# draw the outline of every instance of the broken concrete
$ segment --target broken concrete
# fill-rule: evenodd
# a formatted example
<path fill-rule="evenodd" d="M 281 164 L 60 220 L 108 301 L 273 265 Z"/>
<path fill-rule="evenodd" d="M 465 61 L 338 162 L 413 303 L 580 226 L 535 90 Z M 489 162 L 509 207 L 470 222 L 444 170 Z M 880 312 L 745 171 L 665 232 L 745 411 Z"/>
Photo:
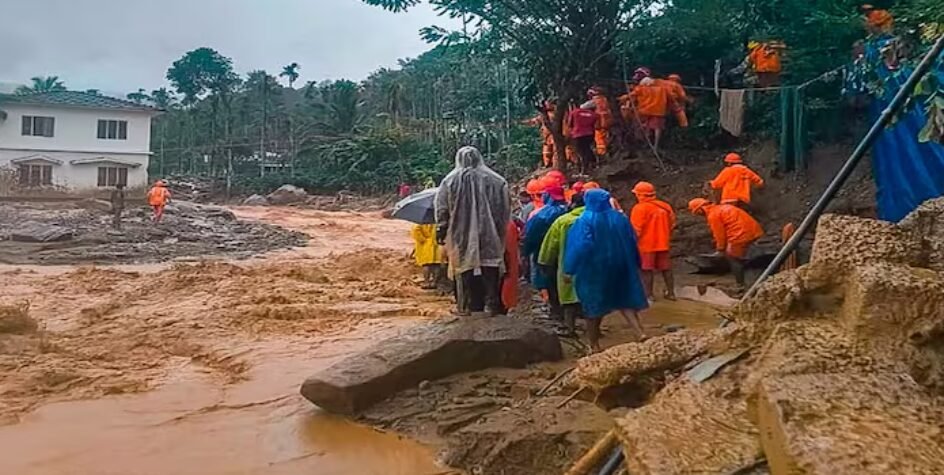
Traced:
<path fill-rule="evenodd" d="M 772 474 L 940 473 L 944 450 L 944 401 L 939 392 L 944 385 L 944 274 L 936 271 L 934 241 L 940 239 L 938 221 L 944 213 L 944 206 L 931 208 L 902 226 L 871 220 L 841 216 L 824 216 L 819 223 L 811 264 L 779 274 L 765 283 L 755 296 L 737 305 L 731 312 L 732 328 L 706 354 L 716 356 L 734 350 L 751 349 L 747 356 L 724 367 L 701 385 L 682 376 L 670 382 L 644 407 L 630 411 L 618 424 L 630 474 L 738 473 L 769 470 Z M 650 356 L 637 347 L 627 347 L 622 361 L 643 361 Z M 639 373 L 638 365 L 626 365 L 620 376 L 607 375 L 607 382 Z"/>
<path fill-rule="evenodd" d="M 775 474 L 929 474 L 940 474 L 944 451 L 941 406 L 910 378 L 895 373 L 825 375 L 812 373 L 801 375 L 764 379 L 759 391 L 758 425 L 761 431 L 761 440 L 771 472 Z"/>
<path fill-rule="evenodd" d="M 524 320 L 507 318 L 457 319 L 447 323 L 435 323 L 415 328 L 396 338 L 386 341 L 345 359 L 306 380 L 301 388 L 302 395 L 311 402 L 330 412 L 353 415 L 403 390 L 417 385 L 423 381 L 434 380 L 458 373 L 474 371 L 494 367 L 522 367 L 539 361 L 555 361 L 562 358 L 562 349 L 556 336 Z"/>
<path fill-rule="evenodd" d="M 733 381 L 727 378 L 713 379 L 701 384 L 694 383 L 687 378 L 681 378 L 661 391 L 652 404 L 636 409 L 617 421 L 617 434 L 624 446 L 627 467 L 632 474 L 689 474 L 693 473 L 716 474 L 738 473 L 742 469 L 752 466 L 763 457 L 756 429 L 747 417 L 747 406 L 737 394 L 727 391 Z"/>

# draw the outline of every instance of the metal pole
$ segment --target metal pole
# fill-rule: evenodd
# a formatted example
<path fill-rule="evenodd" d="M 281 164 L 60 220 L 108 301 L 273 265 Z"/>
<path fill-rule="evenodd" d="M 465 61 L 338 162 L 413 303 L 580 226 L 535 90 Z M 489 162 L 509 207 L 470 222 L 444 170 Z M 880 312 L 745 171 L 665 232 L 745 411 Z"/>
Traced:
<path fill-rule="evenodd" d="M 862 158 L 895 115 L 901 110 L 919 81 L 930 69 L 944 48 L 944 34 L 936 40 L 932 48 L 925 56 L 859 144 L 833 179 L 792 236 L 757 280 L 743 297 L 742 302 L 754 295 L 762 283 L 779 269 L 788 257 L 797 247 L 807 233 L 816 223 L 827 207 L 855 169 Z"/>

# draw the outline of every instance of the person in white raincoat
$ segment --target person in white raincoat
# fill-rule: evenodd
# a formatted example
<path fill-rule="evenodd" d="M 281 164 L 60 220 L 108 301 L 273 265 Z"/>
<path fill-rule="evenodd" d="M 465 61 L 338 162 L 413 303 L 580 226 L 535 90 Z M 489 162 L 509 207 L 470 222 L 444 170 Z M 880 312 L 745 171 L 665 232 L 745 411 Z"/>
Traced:
<path fill-rule="evenodd" d="M 504 267 L 504 258 L 506 227 L 511 215 L 511 206 L 508 185 L 505 179 L 485 165 L 482 155 L 476 147 L 466 146 L 457 151 L 455 169 L 443 179 L 435 200 L 437 232 L 437 238 L 446 247 L 450 269 L 457 285 L 457 304 L 460 315 L 486 311 L 492 315 L 501 314 L 500 283 Z"/>

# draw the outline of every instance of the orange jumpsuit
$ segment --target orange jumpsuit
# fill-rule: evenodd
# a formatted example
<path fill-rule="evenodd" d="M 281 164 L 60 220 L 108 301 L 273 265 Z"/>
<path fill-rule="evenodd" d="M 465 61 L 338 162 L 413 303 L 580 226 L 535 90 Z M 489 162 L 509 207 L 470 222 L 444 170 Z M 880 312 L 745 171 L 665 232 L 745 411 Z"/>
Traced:
<path fill-rule="evenodd" d="M 613 119 L 608 98 L 602 94 L 597 94 L 592 97 L 598 115 L 598 119 L 595 130 L 595 136 L 596 154 L 599 156 L 605 155 L 608 151 L 609 137 L 610 130 L 613 125 Z"/>
<path fill-rule="evenodd" d="M 671 237 L 676 224 L 676 215 L 671 205 L 654 197 L 638 196 L 639 203 L 631 209 L 630 220 L 637 236 L 637 243 L 641 257 L 642 269 L 648 271 L 663 271 L 671 269 L 671 262 L 669 253 Z"/>
<path fill-rule="evenodd" d="M 636 101 L 637 105 L 636 111 L 643 126 L 651 130 L 660 130 L 664 129 L 665 121 L 669 105 L 669 94 L 666 88 L 657 83 L 652 85 L 637 85 L 630 94 L 630 97 Z"/>
<path fill-rule="evenodd" d="M 659 84 L 666 88 L 669 94 L 670 106 L 675 117 L 679 127 L 686 128 L 689 124 L 686 112 L 686 104 L 688 100 L 687 94 L 683 86 L 678 82 L 671 80 L 659 80 Z"/>
<path fill-rule="evenodd" d="M 705 205 L 705 214 L 714 240 L 716 250 L 736 259 L 744 259 L 751 244 L 764 235 L 762 227 L 744 210 L 736 206 L 728 204 Z"/>
<path fill-rule="evenodd" d="M 750 52 L 748 57 L 758 78 L 758 85 L 762 87 L 780 86 L 780 76 L 782 69 L 779 45 L 762 44 Z"/>
<path fill-rule="evenodd" d="M 539 126 L 542 137 L 542 160 L 545 167 L 550 167 L 553 163 L 553 158 L 556 152 L 554 139 L 550 129 L 545 122 L 543 115 L 539 115 L 527 121 L 527 124 L 533 126 Z M 548 117 L 552 122 L 554 119 L 554 111 L 548 111 Z"/>
<path fill-rule="evenodd" d="M 750 204 L 751 200 L 751 190 L 752 186 L 762 187 L 764 184 L 764 180 L 754 172 L 746 166 L 741 164 L 735 164 L 725 168 L 718 174 L 716 178 L 709 183 L 712 189 L 721 189 L 721 204 L 735 204 L 739 202 Z"/>
<path fill-rule="evenodd" d="M 171 196 L 170 191 L 163 185 L 156 185 L 150 189 L 147 195 L 147 201 L 154 211 L 154 215 L 153 220 L 156 222 L 160 222 L 164 213 L 164 209 Z"/>

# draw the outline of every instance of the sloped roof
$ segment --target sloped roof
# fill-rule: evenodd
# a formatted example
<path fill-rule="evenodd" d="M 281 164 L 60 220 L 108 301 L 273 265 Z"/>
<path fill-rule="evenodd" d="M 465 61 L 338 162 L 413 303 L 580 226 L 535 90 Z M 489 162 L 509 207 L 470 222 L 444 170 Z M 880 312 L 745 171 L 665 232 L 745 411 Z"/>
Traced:
<path fill-rule="evenodd" d="M 20 104 L 44 106 L 57 106 L 81 108 L 136 111 L 153 112 L 158 113 L 159 109 L 116 98 L 77 91 L 57 91 L 55 92 L 38 93 L 19 95 L 0 95 L 0 103 Z"/>

